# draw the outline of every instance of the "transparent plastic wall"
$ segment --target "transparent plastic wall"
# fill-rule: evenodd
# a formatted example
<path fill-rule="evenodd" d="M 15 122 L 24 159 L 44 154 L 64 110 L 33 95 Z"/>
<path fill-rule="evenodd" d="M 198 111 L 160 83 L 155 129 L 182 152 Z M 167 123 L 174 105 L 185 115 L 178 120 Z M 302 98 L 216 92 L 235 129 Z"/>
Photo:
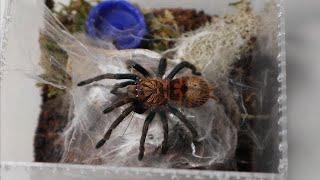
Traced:
<path fill-rule="evenodd" d="M 283 12 L 284 8 L 281 0 L 244 0 L 239 2 L 220 0 L 130 0 L 146 13 L 156 16 L 152 9 L 194 9 L 213 17 L 211 24 L 200 22 L 203 26 L 191 32 L 182 33 L 181 37 L 171 37 L 161 40 L 175 42 L 174 46 L 163 52 L 140 49 L 132 50 L 118 50 L 109 42 L 93 42 L 80 33 L 72 33 L 64 29 L 58 19 L 40 0 L 5 0 L 5 6 L 1 22 L 0 50 L 1 78 L 1 179 L 101 179 L 222 179 L 286 179 L 287 172 L 286 85 L 285 38 Z M 160 155 L 157 147 L 161 147 L 163 132 L 161 124 L 155 123 L 150 126 L 145 146 L 146 150 L 142 162 L 137 159 L 141 130 L 145 116 L 136 114 L 129 117 L 118 129 L 104 147 L 99 151 L 93 148 L 111 123 L 106 122 L 106 117 L 117 118 L 120 110 L 107 115 L 100 114 L 105 102 L 110 104 L 114 97 L 109 94 L 110 87 L 115 81 L 107 81 L 83 88 L 75 86 L 79 81 L 103 73 L 110 73 L 126 72 L 124 63 L 128 59 L 135 60 L 149 71 L 154 72 L 161 56 L 165 56 L 172 60 L 168 64 L 168 70 L 181 61 L 176 59 L 186 59 L 197 66 L 206 80 L 217 86 L 219 101 L 210 102 L 195 110 L 179 108 L 194 123 L 202 141 L 201 146 L 189 141 L 187 132 L 179 126 L 178 119 L 169 114 L 169 150 L 166 155 Z M 67 69 L 57 62 L 58 54 L 49 54 L 50 65 L 55 66 L 58 71 L 71 77 L 70 85 L 60 84 L 56 78 L 48 78 L 41 76 L 46 70 L 39 60 L 43 58 L 42 37 L 51 37 L 67 54 L 69 59 Z M 69 95 L 61 98 L 69 102 L 68 106 L 57 101 L 52 108 L 59 107 L 57 118 L 67 109 L 66 123 L 59 129 L 45 134 L 46 130 L 57 126 L 51 119 L 46 119 L 51 122 L 41 124 L 40 120 L 45 116 L 43 98 L 47 96 L 40 84 L 45 84 L 68 92 Z M 247 62 L 252 69 L 248 70 L 249 80 L 238 78 L 238 69 L 245 69 Z M 254 107 L 246 107 L 252 96 L 256 101 Z M 165 17 L 164 24 L 171 17 L 165 10 Z M 252 75 L 257 84 L 248 84 Z M 68 0 L 56 2 L 68 5 Z M 201 59 L 211 59 L 201 65 Z M 151 36 L 145 36 L 143 40 L 147 42 Z M 249 51 L 250 57 L 241 57 Z M 255 38 L 245 39 L 249 35 Z M 53 146 L 55 148 L 38 148 Z"/>

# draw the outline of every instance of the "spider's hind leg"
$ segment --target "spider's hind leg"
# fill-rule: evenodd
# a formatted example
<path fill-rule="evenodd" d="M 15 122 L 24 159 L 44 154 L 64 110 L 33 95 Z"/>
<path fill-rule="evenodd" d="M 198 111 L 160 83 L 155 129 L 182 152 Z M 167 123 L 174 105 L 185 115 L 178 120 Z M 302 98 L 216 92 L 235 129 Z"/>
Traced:
<path fill-rule="evenodd" d="M 197 142 L 199 137 L 198 134 L 198 133 L 196 129 L 189 121 L 183 113 L 174 107 L 170 105 L 167 105 L 169 111 L 173 114 L 181 120 L 179 121 L 182 121 L 187 128 L 188 128 L 192 135 L 193 142 Z"/>
<path fill-rule="evenodd" d="M 162 121 L 163 131 L 163 140 L 161 148 L 161 153 L 164 154 L 166 153 L 168 149 L 168 144 L 167 146 L 168 140 L 168 121 L 167 116 L 165 111 L 161 111 L 159 112 L 161 123 Z"/>
<path fill-rule="evenodd" d="M 153 111 L 151 111 L 146 118 L 146 119 L 144 123 L 141 137 L 140 142 L 139 152 L 138 159 L 141 160 L 142 160 L 143 156 L 144 156 L 144 152 L 145 148 L 144 147 L 145 141 L 147 134 L 149 126 L 150 122 L 151 123 L 155 116 L 155 112 Z"/>

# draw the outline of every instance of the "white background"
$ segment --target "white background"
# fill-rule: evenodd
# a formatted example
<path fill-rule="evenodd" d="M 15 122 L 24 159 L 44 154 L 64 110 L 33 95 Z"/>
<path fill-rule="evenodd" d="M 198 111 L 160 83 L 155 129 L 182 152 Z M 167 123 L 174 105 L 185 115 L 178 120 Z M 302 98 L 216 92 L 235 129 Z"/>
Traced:
<path fill-rule="evenodd" d="M 319 96 L 320 88 L 320 63 L 319 59 L 320 55 L 320 1 L 316 0 L 286 0 L 287 19 L 286 23 L 287 39 L 288 82 L 289 138 L 289 179 L 292 180 L 318 180 L 320 177 L 320 170 L 319 166 L 320 158 L 320 146 L 319 142 L 320 134 L 320 100 Z M 39 94 L 39 89 L 35 88 L 33 81 L 20 74 L 15 71 L 9 71 L 2 85 L 1 94 L 1 160 L 33 161 L 33 138 L 39 112 L 40 99 Z M 19 25 L 23 31 L 17 34 L 9 34 L 9 38 L 13 38 L 13 41 L 8 46 L 8 59 L 19 60 L 29 58 L 38 59 L 38 50 L 23 53 L 24 56 L 15 53 L 15 48 L 20 46 L 27 42 L 35 46 L 37 45 L 37 16 L 37 12 L 32 9 L 32 5 L 33 1 L 25 0 L 26 3 L 17 3 L 22 5 L 19 10 L 30 8 L 27 15 L 18 17 Z M 3 4 L 4 0 L 1 0 L 1 9 L 3 9 Z M 19 119 L 19 123 L 15 123 L 14 119 Z M 10 143 L 15 140 L 22 143 Z M 29 28 L 24 30 L 22 27 Z M 10 63 L 18 63 L 19 61 Z M 155 1 L 148 1 L 151 3 Z"/>

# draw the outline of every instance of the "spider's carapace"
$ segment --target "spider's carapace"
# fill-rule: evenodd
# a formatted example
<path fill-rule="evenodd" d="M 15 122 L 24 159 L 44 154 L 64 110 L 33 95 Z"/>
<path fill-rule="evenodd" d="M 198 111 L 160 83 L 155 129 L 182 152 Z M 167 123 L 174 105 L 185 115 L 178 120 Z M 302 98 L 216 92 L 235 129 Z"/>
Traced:
<path fill-rule="evenodd" d="M 180 106 L 191 108 L 200 106 L 207 102 L 210 97 L 212 89 L 206 81 L 202 77 L 196 76 L 185 76 L 171 80 L 162 79 L 158 78 L 149 78 L 143 79 L 136 84 L 129 87 L 128 90 L 134 96 L 144 102 L 147 107 L 152 107 L 164 105 L 169 101 L 173 102 Z"/>

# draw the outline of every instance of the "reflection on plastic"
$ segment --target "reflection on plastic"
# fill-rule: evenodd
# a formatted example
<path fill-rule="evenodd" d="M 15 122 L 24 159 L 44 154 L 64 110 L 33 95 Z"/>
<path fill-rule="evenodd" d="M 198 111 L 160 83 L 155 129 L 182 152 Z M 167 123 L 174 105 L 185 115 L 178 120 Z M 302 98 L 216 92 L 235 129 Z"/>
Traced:
<path fill-rule="evenodd" d="M 27 163 L 5 162 L 1 164 L 1 177 L 5 180 L 17 179 L 26 180 L 57 180 L 55 179 L 64 180 L 77 180 L 86 179 L 103 180 L 107 179 L 118 180 L 124 180 L 128 179 L 137 180 L 183 180 L 206 179 L 239 179 L 262 180 L 281 180 L 282 178 L 279 174 L 263 173 L 249 173 L 239 172 L 217 171 L 182 170 L 147 168 L 136 168 L 114 167 L 95 166 L 79 165 L 69 165 L 63 164 L 57 165 L 42 163 Z"/>

